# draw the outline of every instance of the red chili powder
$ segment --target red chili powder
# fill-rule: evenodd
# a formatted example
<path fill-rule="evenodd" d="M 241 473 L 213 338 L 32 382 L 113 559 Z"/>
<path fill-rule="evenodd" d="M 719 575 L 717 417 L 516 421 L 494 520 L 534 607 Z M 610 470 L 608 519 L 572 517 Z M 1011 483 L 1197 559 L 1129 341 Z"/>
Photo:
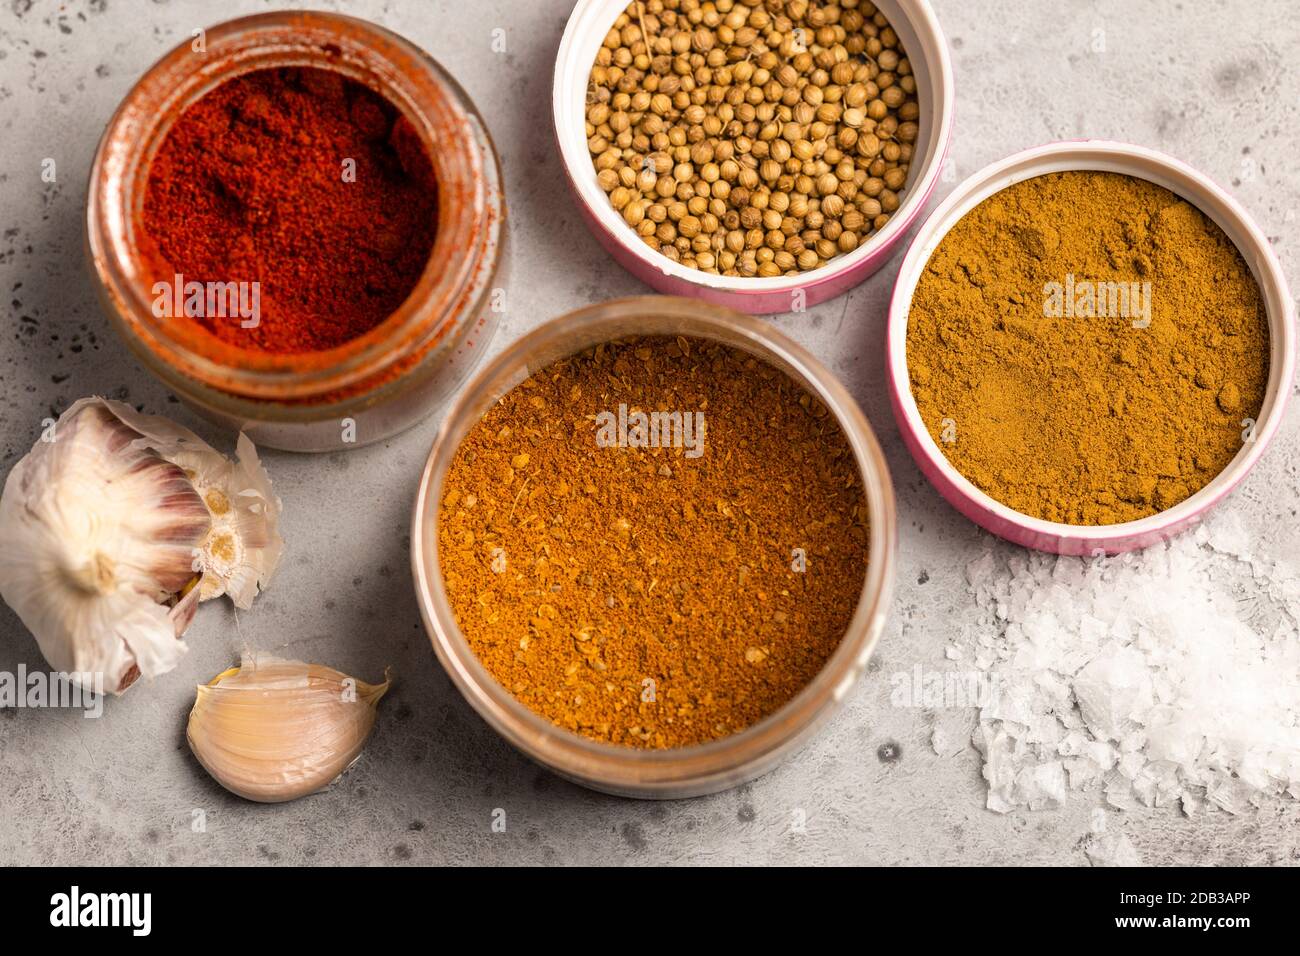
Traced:
<path fill-rule="evenodd" d="M 300 353 L 340 346 L 375 327 L 403 303 L 428 262 L 437 227 L 436 185 L 431 161 L 410 124 L 389 101 L 354 80 L 319 68 L 278 68 L 247 73 L 217 87 L 187 109 L 167 134 L 149 170 L 142 225 L 166 264 L 186 282 L 259 282 L 260 322 L 243 329 L 239 315 L 182 317 L 176 320 L 198 322 L 228 344 L 264 352 Z"/>

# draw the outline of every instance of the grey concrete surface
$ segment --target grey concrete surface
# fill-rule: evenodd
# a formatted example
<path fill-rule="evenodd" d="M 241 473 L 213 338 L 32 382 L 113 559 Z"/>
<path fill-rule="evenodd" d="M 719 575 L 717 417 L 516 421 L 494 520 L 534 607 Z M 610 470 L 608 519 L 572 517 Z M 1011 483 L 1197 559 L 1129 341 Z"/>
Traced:
<path fill-rule="evenodd" d="M 553 777 L 511 750 L 478 719 L 440 671 L 418 618 L 407 562 L 409 512 L 420 467 L 440 422 L 438 416 L 384 444 L 330 456 L 266 455 L 283 504 L 287 559 L 271 590 L 247 614 L 207 605 L 186 637 L 190 652 L 176 671 L 109 704 L 102 720 L 59 711 L 0 710 L 0 863 L 628 863 L 1084 864 L 1095 798 L 1076 794 L 1063 809 L 998 816 L 986 810 L 978 755 L 967 746 L 941 758 L 928 745 L 935 713 L 890 707 L 888 675 L 941 661 L 955 612 L 969 601 L 961 569 L 996 543 L 944 504 L 909 459 L 889 413 L 883 366 L 883 322 L 897 261 L 854 291 L 808 313 L 772 319 L 828 363 L 861 402 L 886 448 L 900 498 L 900 584 L 877 659 L 829 727 L 800 755 L 753 784 L 705 799 L 645 804 L 590 793 Z M 1017 149 L 1060 138 L 1107 137 L 1149 145 L 1181 157 L 1228 187 L 1258 219 L 1294 280 L 1300 255 L 1299 42 L 1292 0 L 980 0 L 934 0 L 953 52 L 958 90 L 954 167 L 958 179 Z M 213 19 L 279 7 L 277 2 L 183 0 L 4 0 L 0 12 L 0 277 L 5 323 L 0 353 L 0 471 L 6 472 L 36 439 L 41 421 L 87 393 L 110 395 L 177 418 L 228 451 L 234 443 L 188 413 L 136 364 L 102 319 L 82 258 L 86 175 L 97 138 L 121 96 L 153 59 Z M 476 0 L 472 3 L 314 0 L 387 25 L 424 46 L 460 79 L 487 118 L 504 162 L 513 227 L 512 303 L 494 349 L 541 321 L 583 304 L 647 290 L 608 259 L 578 219 L 566 190 L 549 129 L 549 72 L 569 6 L 567 0 Z M 330 791 L 281 807 L 248 804 L 224 792 L 195 764 L 182 735 L 195 684 L 229 666 L 243 642 L 376 678 L 391 664 L 398 679 L 363 759 Z M 1300 860 L 1300 809 L 1294 801 L 1272 804 L 1257 816 L 1188 821 L 1174 809 L 1106 814 L 1148 863 L 1295 863 Z M 1300 429 L 1294 409 L 1265 459 L 1225 506 L 1239 511 L 1267 557 L 1296 551 L 1300 480 Z M 11 611 L 0 606 L 0 671 L 42 664 L 36 644 Z M 491 52 L 491 30 L 506 29 L 507 53 Z M 57 183 L 41 182 L 41 161 L 57 160 Z M 807 813 L 806 833 L 790 832 L 795 808 Z M 495 808 L 506 810 L 506 832 L 490 829 Z M 192 832 L 194 810 L 206 813 L 206 833 Z"/>

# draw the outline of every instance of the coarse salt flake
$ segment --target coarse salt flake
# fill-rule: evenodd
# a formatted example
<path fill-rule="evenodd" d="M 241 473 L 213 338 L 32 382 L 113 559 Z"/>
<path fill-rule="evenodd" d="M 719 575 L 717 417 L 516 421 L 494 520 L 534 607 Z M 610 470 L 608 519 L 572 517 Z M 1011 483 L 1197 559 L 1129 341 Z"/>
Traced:
<path fill-rule="evenodd" d="M 1212 807 L 1234 814 L 1248 812 L 1270 796 L 1300 797 L 1300 572 L 1251 552 L 1249 538 L 1234 515 L 1214 517 L 1196 531 L 1138 553 L 1092 560 L 1019 552 L 1000 557 L 992 551 L 967 565 L 967 580 L 984 618 L 971 645 L 972 659 L 994 691 L 982 707 L 972 742 L 983 756 L 988 808 L 1000 812 L 1058 806 L 1070 790 L 1092 790 L 1117 809 L 1177 805 L 1189 816 Z M 1107 847 L 1101 856 L 1127 858 L 1124 848 Z"/>

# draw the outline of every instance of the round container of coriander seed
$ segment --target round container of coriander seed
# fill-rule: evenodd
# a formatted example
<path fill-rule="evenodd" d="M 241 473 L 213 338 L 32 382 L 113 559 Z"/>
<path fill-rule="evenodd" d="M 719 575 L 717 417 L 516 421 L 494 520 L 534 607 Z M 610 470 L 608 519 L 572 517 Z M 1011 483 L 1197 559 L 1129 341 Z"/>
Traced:
<path fill-rule="evenodd" d="M 659 292 L 694 297 L 754 314 L 782 313 L 834 298 L 862 282 L 891 258 L 938 183 L 951 137 L 955 96 L 949 51 L 937 18 L 926 0 L 829 3 L 795 0 L 776 12 L 760 2 L 719 3 L 705 7 L 654 0 L 579 0 L 571 14 L 557 54 L 552 102 L 557 144 L 580 211 L 593 234 L 622 266 Z"/>
<path fill-rule="evenodd" d="M 517 341 L 479 372 L 449 412 L 423 472 L 413 516 L 412 563 L 423 620 L 441 664 L 459 691 L 493 729 L 523 753 L 567 779 L 602 791 L 641 798 L 675 798 L 717 792 L 756 777 L 790 756 L 831 715 L 865 669 L 884 624 L 894 577 L 895 503 L 886 463 L 866 418 L 843 386 L 811 355 L 758 319 L 696 300 L 644 296 L 595 305 L 553 320 Z"/>

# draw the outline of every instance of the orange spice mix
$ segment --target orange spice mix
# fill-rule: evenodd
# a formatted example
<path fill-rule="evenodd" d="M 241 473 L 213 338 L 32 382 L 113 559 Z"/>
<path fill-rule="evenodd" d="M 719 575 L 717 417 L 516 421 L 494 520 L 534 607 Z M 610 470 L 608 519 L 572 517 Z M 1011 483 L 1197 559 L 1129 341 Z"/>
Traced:
<path fill-rule="evenodd" d="M 522 703 L 560 726 L 597 740 L 648 748 L 683 747 L 736 733 L 778 710 L 815 676 L 838 645 L 856 607 L 867 565 L 867 511 L 859 470 L 841 429 L 826 409 L 784 374 L 746 353 L 703 340 L 654 337 L 604 344 L 539 371 L 503 397 L 465 437 L 446 479 L 438 532 L 443 575 L 458 624 L 484 666 Z M 632 417 L 639 410 L 704 415 L 704 444 L 634 448 L 600 444 L 601 428 L 623 403 Z"/>

